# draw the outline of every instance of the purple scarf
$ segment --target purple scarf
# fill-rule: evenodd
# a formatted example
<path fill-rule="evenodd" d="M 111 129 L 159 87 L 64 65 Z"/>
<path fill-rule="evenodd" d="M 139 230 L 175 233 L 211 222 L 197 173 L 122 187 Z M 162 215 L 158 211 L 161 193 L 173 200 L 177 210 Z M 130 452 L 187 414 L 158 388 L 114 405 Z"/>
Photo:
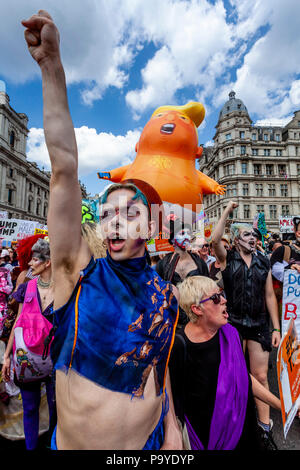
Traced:
<path fill-rule="evenodd" d="M 211 422 L 208 446 L 207 450 L 234 450 L 240 439 L 243 429 L 246 412 L 248 397 L 249 378 L 245 360 L 237 330 L 229 324 L 225 324 L 219 331 L 221 360 L 220 362 L 216 395 L 214 410 Z M 204 450 L 203 445 L 193 429 L 186 416 L 185 419 L 192 450 Z"/>

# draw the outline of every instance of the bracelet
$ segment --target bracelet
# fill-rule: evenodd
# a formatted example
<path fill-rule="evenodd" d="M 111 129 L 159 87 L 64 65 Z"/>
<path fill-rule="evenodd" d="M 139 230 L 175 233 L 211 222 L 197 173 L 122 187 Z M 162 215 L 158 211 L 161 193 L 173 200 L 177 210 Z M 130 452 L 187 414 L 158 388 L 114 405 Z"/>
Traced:
<path fill-rule="evenodd" d="M 275 329 L 272 330 L 272 334 L 274 331 L 279 332 L 280 332 L 280 329 L 273 328 Z"/>

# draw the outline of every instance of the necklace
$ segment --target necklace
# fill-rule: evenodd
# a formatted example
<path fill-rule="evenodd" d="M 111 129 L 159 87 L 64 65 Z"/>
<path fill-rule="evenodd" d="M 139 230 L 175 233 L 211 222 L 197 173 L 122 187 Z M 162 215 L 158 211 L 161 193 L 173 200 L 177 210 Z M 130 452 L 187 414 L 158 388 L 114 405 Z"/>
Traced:
<path fill-rule="evenodd" d="M 37 282 L 40 287 L 46 289 L 48 289 L 49 288 L 51 284 L 51 280 L 48 282 L 46 282 L 42 281 L 40 277 L 39 277 Z"/>

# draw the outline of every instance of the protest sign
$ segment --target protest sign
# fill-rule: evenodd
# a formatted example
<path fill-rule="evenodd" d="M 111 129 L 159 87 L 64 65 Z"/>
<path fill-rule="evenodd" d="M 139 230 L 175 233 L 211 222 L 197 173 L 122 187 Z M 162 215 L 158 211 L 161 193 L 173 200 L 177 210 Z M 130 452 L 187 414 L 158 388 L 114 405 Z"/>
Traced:
<path fill-rule="evenodd" d="M 288 325 L 290 320 L 293 319 L 295 322 L 295 326 L 299 336 L 300 336 L 300 274 L 295 270 L 288 269 L 284 271 L 283 287 L 282 306 L 282 336 L 287 331 Z"/>
<path fill-rule="evenodd" d="M 212 239 L 213 225 L 208 216 L 205 213 L 204 224 L 204 236 L 209 243 Z"/>
<path fill-rule="evenodd" d="M 39 228 L 35 228 L 34 235 L 42 234 L 46 234 L 46 235 L 48 234 L 48 230 L 46 229 Z"/>
<path fill-rule="evenodd" d="M 146 243 L 149 254 L 152 256 L 160 254 L 165 254 L 174 251 L 174 247 L 171 245 L 167 239 L 151 239 Z"/>
<path fill-rule="evenodd" d="M 34 234 L 36 229 L 41 229 L 45 230 L 47 227 L 35 221 L 31 221 L 18 219 L 0 219 L 0 239 L 7 241 L 5 242 L 12 241 L 17 241 L 26 237 Z"/>
<path fill-rule="evenodd" d="M 8 214 L 7 211 L 0 211 L 0 219 L 6 219 L 8 218 Z"/>
<path fill-rule="evenodd" d="M 299 407 L 300 401 L 300 346 L 294 320 L 292 318 L 289 322 L 287 330 L 282 340 L 278 349 L 277 360 L 277 373 L 281 404 L 282 419 L 283 423 L 284 435 L 285 439 Z"/>
<path fill-rule="evenodd" d="M 293 233 L 294 231 L 293 216 L 283 216 L 279 218 L 279 225 L 280 233 Z"/>

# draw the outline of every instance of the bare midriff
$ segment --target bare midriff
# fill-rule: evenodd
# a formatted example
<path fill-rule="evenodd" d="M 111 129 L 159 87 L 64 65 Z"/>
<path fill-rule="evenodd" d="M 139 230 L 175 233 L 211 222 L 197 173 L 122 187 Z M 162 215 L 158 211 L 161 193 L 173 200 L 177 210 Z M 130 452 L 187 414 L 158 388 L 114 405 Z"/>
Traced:
<path fill-rule="evenodd" d="M 87 379 L 70 369 L 67 375 L 62 371 L 56 371 L 57 430 L 56 441 L 58 450 L 137 450 L 142 449 L 158 423 L 162 412 L 162 396 L 156 396 L 153 371 L 150 374 L 144 392 L 144 398 L 134 398 L 129 394 L 112 391 L 97 384 Z"/>

